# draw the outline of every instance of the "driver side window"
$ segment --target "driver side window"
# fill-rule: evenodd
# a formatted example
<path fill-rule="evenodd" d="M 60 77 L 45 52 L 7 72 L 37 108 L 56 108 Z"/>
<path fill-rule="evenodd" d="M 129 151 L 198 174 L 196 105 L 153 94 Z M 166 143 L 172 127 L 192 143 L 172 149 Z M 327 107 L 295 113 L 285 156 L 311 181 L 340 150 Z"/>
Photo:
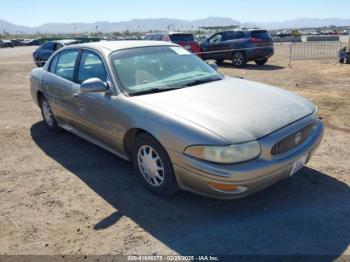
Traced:
<path fill-rule="evenodd" d="M 220 34 L 217 34 L 213 36 L 209 39 L 209 43 L 217 43 L 221 41 L 222 37 L 222 33 L 218 33 Z"/>

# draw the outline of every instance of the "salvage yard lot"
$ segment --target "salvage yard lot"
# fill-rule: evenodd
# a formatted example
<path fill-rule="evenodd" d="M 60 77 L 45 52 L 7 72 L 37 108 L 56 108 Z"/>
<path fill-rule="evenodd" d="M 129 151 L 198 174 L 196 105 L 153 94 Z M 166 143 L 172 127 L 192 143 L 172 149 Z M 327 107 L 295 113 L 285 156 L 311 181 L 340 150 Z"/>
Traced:
<path fill-rule="evenodd" d="M 305 96 L 317 104 L 326 127 L 324 141 L 309 164 L 291 179 L 285 180 L 264 191 L 242 200 L 226 201 L 214 200 L 181 192 L 170 198 L 160 198 L 148 192 L 135 175 L 131 164 L 86 141 L 66 132 L 55 134 L 48 132 L 42 121 L 40 112 L 31 99 L 28 88 L 28 78 L 33 65 L 31 60 L 32 46 L 0 50 L 0 255 L 53 254 L 213 254 L 326 254 L 335 258 L 343 254 L 350 254 L 350 84 L 350 65 L 340 65 L 331 60 L 294 62 L 292 68 L 288 68 L 288 45 L 276 45 L 276 54 L 266 66 L 260 67 L 250 64 L 245 69 L 234 69 L 228 61 L 218 69 L 227 76 L 238 76 L 282 87 Z"/>

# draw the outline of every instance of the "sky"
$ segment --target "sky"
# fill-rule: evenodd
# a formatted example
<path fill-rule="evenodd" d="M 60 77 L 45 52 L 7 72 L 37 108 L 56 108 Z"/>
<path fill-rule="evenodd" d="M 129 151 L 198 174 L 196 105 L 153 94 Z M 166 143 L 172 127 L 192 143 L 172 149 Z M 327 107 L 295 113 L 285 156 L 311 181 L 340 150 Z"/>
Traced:
<path fill-rule="evenodd" d="M 228 17 L 243 22 L 268 22 L 290 20 L 301 18 L 349 18 L 350 0 L 244 0 L 165 0 L 84 0 L 15 0 L 3 1 L 0 5 L 0 19 L 8 21 L 12 23 L 28 26 L 36 26 L 50 22 L 85 22 L 108 21 L 112 22 L 123 21 L 140 18 L 175 18 L 189 20 L 204 18 L 211 16 L 220 17 Z"/>

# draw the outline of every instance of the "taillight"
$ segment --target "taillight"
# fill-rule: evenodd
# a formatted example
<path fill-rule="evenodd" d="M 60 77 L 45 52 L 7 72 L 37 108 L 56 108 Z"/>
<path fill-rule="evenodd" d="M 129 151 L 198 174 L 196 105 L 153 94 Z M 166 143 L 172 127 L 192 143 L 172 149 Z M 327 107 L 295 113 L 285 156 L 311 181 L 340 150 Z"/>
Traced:
<path fill-rule="evenodd" d="M 262 42 L 264 40 L 260 39 L 257 39 L 259 38 L 252 37 L 250 41 L 254 43 L 258 42 Z"/>

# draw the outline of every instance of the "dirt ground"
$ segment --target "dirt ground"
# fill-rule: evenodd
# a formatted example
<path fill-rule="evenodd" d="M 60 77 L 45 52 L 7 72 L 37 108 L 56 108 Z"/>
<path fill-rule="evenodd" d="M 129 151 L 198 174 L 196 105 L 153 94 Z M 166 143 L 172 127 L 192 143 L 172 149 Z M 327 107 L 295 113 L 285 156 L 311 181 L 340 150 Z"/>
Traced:
<path fill-rule="evenodd" d="M 339 65 L 332 61 L 307 61 L 293 62 L 292 68 L 288 68 L 288 45 L 276 45 L 276 54 L 265 67 L 256 67 L 253 63 L 244 69 L 235 69 L 228 63 L 221 66 L 220 71 L 226 75 L 242 77 L 282 87 L 308 97 L 318 105 L 326 126 L 324 141 L 309 164 L 291 179 L 285 180 L 264 191 L 242 200 L 224 201 L 209 199 L 184 192 L 179 193 L 170 198 L 160 198 L 148 192 L 139 182 L 133 171 L 131 164 L 67 132 L 56 134 L 48 132 L 42 121 L 39 109 L 33 103 L 28 90 L 28 78 L 32 68 L 31 55 L 33 48 L 25 47 L 10 49 L 0 49 L 0 254 L 22 255 L 83 254 L 97 255 L 108 254 L 209 254 L 221 255 L 226 254 L 329 255 L 333 258 L 350 253 L 350 73 L 350 65 Z"/>

